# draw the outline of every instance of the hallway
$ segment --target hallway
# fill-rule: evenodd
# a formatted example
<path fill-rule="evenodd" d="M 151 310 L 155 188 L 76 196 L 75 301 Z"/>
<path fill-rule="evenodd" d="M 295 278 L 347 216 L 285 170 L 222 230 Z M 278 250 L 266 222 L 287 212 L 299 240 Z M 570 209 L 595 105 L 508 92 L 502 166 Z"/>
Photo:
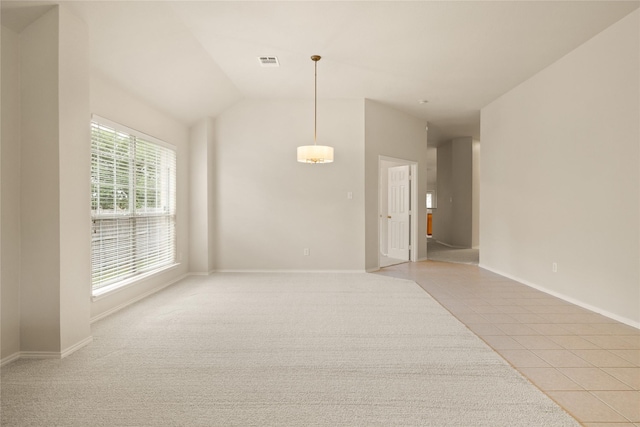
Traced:
<path fill-rule="evenodd" d="M 479 261 L 479 250 L 471 248 L 452 248 L 441 243 L 432 238 L 427 238 L 427 258 L 432 261 L 448 262 L 457 263 L 478 265 Z"/>

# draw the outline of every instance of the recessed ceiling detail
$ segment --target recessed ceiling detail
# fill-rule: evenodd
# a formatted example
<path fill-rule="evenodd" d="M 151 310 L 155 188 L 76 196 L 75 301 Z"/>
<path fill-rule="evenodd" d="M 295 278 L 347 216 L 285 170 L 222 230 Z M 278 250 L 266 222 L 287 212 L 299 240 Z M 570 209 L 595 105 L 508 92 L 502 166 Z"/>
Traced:
<path fill-rule="evenodd" d="M 277 57 L 273 56 L 263 56 L 258 58 L 259 61 L 262 67 L 279 67 L 279 62 Z"/>

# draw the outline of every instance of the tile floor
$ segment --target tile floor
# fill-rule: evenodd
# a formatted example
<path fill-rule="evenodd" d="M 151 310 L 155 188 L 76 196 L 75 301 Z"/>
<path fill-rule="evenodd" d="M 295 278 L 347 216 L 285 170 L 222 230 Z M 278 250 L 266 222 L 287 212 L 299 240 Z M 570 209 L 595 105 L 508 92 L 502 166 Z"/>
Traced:
<path fill-rule="evenodd" d="M 397 265 L 381 269 L 379 274 L 414 280 L 470 329 L 541 390 L 549 396 L 586 427 L 640 427 L 640 330 L 618 322 L 488 271 L 472 265 L 427 261 Z"/>

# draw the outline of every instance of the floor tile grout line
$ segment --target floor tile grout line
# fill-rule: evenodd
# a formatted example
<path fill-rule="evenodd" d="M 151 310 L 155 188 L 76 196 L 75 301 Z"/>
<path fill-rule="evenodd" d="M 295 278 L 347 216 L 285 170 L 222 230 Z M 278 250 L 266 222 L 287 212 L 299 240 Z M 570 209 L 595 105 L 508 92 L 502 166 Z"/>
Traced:
<path fill-rule="evenodd" d="M 600 401 L 614 411 L 624 418 L 630 423 L 633 423 L 638 421 L 633 421 L 628 417 L 622 413 L 595 394 L 594 395 L 594 391 L 590 390 L 588 390 L 589 394 L 593 395 L 592 396 Z M 596 390 L 599 391 L 603 391 L 601 390 Z"/>
<path fill-rule="evenodd" d="M 489 291 L 496 296 L 481 292 L 482 284 L 491 283 L 460 273 L 449 284 L 454 291 L 443 289 L 448 280 L 440 274 L 436 283 L 431 283 L 420 276 L 421 271 L 404 272 L 400 265 L 397 270 L 401 273 L 403 278 L 413 280 L 419 285 L 469 330 L 480 339 L 525 378 L 553 400 L 577 420 L 582 419 L 578 414 L 574 414 L 549 394 L 542 386 L 522 371 L 528 369 L 551 369 L 580 387 L 579 392 L 587 393 L 631 424 L 636 423 L 598 397 L 595 392 L 640 392 L 631 384 L 607 372 L 605 368 L 615 368 L 640 369 L 640 363 L 629 360 L 634 358 L 632 351 L 640 347 L 640 332 L 610 319 L 603 319 L 601 315 L 594 313 L 551 296 L 540 297 L 541 291 L 533 290 L 522 292 L 521 284 L 507 280 L 501 281 L 500 288 L 507 289 L 512 285 L 520 285 L 517 290 L 509 293 L 510 298 L 505 298 L 499 295 L 500 290 L 493 288 Z M 514 337 L 529 336 L 509 333 L 522 326 L 530 328 L 540 324 L 553 325 L 563 329 L 562 335 L 548 333 L 553 326 L 538 327 L 533 336 L 547 339 L 561 347 L 554 349 L 536 349 L 561 351 L 574 357 L 585 368 L 596 369 L 609 378 L 631 388 L 627 390 L 591 390 L 577 383 L 561 372 L 562 366 L 555 366 L 552 360 L 539 359 L 549 366 L 545 368 L 532 368 L 518 367 L 506 358 L 505 352 L 512 349 L 499 349 L 490 344 L 485 337 L 499 337 L 516 341 Z M 508 302 L 517 303 L 520 308 L 539 307 L 530 313 L 549 319 L 544 323 L 528 323 L 521 321 L 528 316 L 511 316 L 516 317 L 510 327 L 494 322 L 500 316 L 487 316 L 487 314 L 515 314 L 493 311 L 508 306 Z M 622 366 L 613 366 L 593 360 L 586 360 L 584 351 L 598 351 L 605 355 L 614 357 L 624 361 Z M 553 340 L 559 336 L 571 337 L 585 342 L 581 344 L 590 348 L 570 348 L 569 344 L 563 345 Z M 552 308 L 545 309 L 543 304 L 531 304 L 524 299 L 544 301 L 551 307 L 562 306 L 556 310 Z M 468 320 L 477 319 L 468 314 L 479 315 L 483 322 L 475 323 Z M 533 349 L 523 348 L 530 354 L 539 357 Z M 492 304 L 492 298 L 499 298 L 500 304 Z M 624 348 L 609 348 L 608 343 L 619 343 L 613 345 Z M 474 283 L 474 285 L 461 286 L 464 281 Z M 465 309 L 476 310 L 472 313 L 463 313 Z M 469 290 L 473 291 L 472 296 L 464 293 Z M 627 353 L 616 354 L 614 350 Z M 576 390 L 567 390 L 564 392 L 576 392 Z M 467 271 L 466 267 L 462 267 L 462 271 Z M 529 315 L 529 320 L 536 318 Z M 593 337 L 593 342 L 586 337 Z M 556 314 L 551 311 L 562 311 Z"/>
<path fill-rule="evenodd" d="M 504 357 L 504 355 L 499 351 L 486 342 L 481 335 L 477 334 L 472 330 L 468 327 L 467 323 L 459 319 L 457 315 L 450 311 L 449 308 L 434 296 L 421 286 L 425 291 L 428 294 L 433 298 L 454 317 L 462 324 L 472 333 L 484 342 L 490 348 L 496 353 L 500 356 L 503 361 L 508 364 L 530 383 L 547 396 L 562 408 L 566 412 L 575 419 L 578 423 L 582 424 L 577 416 L 571 412 L 552 397 L 535 382 L 530 378 L 525 375 L 521 370 Z M 557 370 L 558 369 L 552 366 L 550 367 Z M 584 391 L 589 391 L 587 390 L 583 388 Z M 505 335 L 509 337 L 509 335 Z"/>

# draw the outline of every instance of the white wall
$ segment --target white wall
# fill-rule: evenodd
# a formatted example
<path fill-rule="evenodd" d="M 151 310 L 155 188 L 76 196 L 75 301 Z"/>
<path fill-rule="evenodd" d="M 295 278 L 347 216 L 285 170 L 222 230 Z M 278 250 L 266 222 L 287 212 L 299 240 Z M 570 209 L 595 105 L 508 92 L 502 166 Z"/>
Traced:
<path fill-rule="evenodd" d="M 364 271 L 364 145 L 362 101 L 318 99 L 318 144 L 331 145 L 335 151 L 335 162 L 328 164 L 303 164 L 296 161 L 296 146 L 313 144 L 313 101 L 293 100 L 246 100 L 229 109 L 216 119 L 216 174 L 214 180 L 218 197 L 216 213 L 217 271 L 240 270 L 349 270 Z M 304 256 L 304 248 L 309 248 L 310 256 Z M 353 192 L 353 199 L 347 199 L 347 192 Z"/>
<path fill-rule="evenodd" d="M 640 11 L 635 11 L 561 59 L 483 109 L 481 114 L 482 144 L 481 170 L 480 237 L 481 242 L 480 263 L 484 267 L 546 290 L 630 324 L 640 327 L 640 157 L 639 93 Z M 552 272 L 552 262 L 559 264 L 557 273 Z"/>
<path fill-rule="evenodd" d="M 438 177 L 437 185 L 438 201 L 438 207 L 434 212 L 433 236 L 436 240 L 454 247 L 467 248 L 478 246 L 479 201 L 478 197 L 479 189 L 479 170 L 478 166 L 479 152 L 479 143 L 470 137 L 463 137 L 454 139 L 438 147 L 437 163 Z"/>
<path fill-rule="evenodd" d="M 190 129 L 189 153 L 190 157 L 189 166 L 190 181 L 189 190 L 190 194 L 189 249 L 189 272 L 196 274 L 208 274 L 215 270 L 215 237 L 214 233 L 215 223 L 215 188 L 216 184 L 213 178 L 215 174 L 215 121 L 209 117 L 200 121 Z"/>
<path fill-rule="evenodd" d="M 101 76 L 94 73 L 91 77 L 91 112 L 100 116 L 150 135 L 177 147 L 177 154 L 177 248 L 180 265 L 176 268 L 151 277 L 131 286 L 96 299 L 91 306 L 91 318 L 97 318 L 181 278 L 188 272 L 189 212 L 189 130 L 186 125 L 147 105 Z"/>
<path fill-rule="evenodd" d="M 91 279 L 90 230 L 90 181 L 87 177 L 87 173 L 90 169 L 90 132 L 86 122 L 90 114 L 89 53 L 88 29 L 84 22 L 72 14 L 64 6 L 59 8 L 58 59 L 59 76 L 58 80 L 59 158 L 59 172 L 60 248 L 60 296 L 61 350 L 66 350 L 81 342 L 90 336 L 89 322 L 90 318 L 89 290 L 86 283 Z"/>
<path fill-rule="evenodd" d="M 427 136 L 427 155 L 428 165 L 427 163 L 428 173 L 427 184 L 430 190 L 436 191 L 435 184 L 437 181 L 437 148 L 443 141 L 442 133 L 440 129 L 431 123 L 427 123 L 425 127 L 428 127 Z"/>
<path fill-rule="evenodd" d="M 453 194 L 452 186 L 453 164 L 453 151 L 451 142 L 450 141 L 437 147 L 437 208 L 433 212 L 433 225 L 432 235 L 435 240 L 451 245 L 452 241 L 451 232 L 453 220 L 453 207 L 452 202 Z"/>
<path fill-rule="evenodd" d="M 18 34 L 1 26 L 1 85 L 0 106 L 1 118 L 0 130 L 1 164 L 0 190 L 1 202 L 1 237 L 0 298 L 1 306 L 0 361 L 20 351 L 20 230 L 20 140 L 21 136 L 20 125 L 20 48 Z"/>
<path fill-rule="evenodd" d="M 472 225 L 471 246 L 478 249 L 480 245 L 479 239 L 480 215 L 480 167 L 480 156 L 481 148 L 480 141 L 473 140 L 472 145 L 472 187 L 471 191 L 472 195 L 471 207 L 472 211 Z"/>
<path fill-rule="evenodd" d="M 437 147 L 427 146 L 427 190 L 435 192 L 437 189 Z M 432 131 L 430 129 L 429 133 Z"/>
<path fill-rule="evenodd" d="M 2 272 L 2 350 L 0 357 L 4 362 L 20 355 L 59 357 L 90 341 L 90 318 L 104 315 L 183 277 L 188 271 L 188 127 L 149 107 L 99 76 L 90 76 L 87 26 L 63 4 L 53 8 L 25 28 L 19 35 L 2 27 Z M 178 255 L 184 260 L 178 267 L 143 281 L 136 286 L 124 289 L 91 302 L 90 287 L 90 151 L 89 121 L 92 112 L 164 140 L 176 146 L 178 151 Z"/>
<path fill-rule="evenodd" d="M 21 351 L 60 352 L 60 250 L 60 228 L 59 146 L 58 25 L 58 8 L 54 8 L 20 32 L 21 144 L 21 306 Z"/>
<path fill-rule="evenodd" d="M 454 162 L 452 179 L 453 191 L 453 225 L 451 231 L 451 240 L 449 243 L 457 247 L 472 247 L 472 212 L 473 164 L 472 138 L 468 137 L 466 138 L 457 138 L 452 141 L 453 151 L 453 162 Z"/>
<path fill-rule="evenodd" d="M 3 135 L 2 151 L 12 163 L 3 172 L 3 206 L 2 219 L 7 239 L 3 239 L 3 271 L 2 294 L 8 297 L 7 303 L 15 304 L 2 316 L 10 333 L 2 340 L 9 345 L 3 348 L 2 359 L 6 361 L 20 354 L 59 357 L 90 341 L 89 312 L 89 295 L 86 285 L 90 278 L 88 244 L 90 237 L 88 212 L 89 186 L 83 171 L 89 171 L 88 129 L 85 122 L 89 116 L 88 32 L 84 23 L 70 14 L 64 6 L 52 8 L 17 35 L 3 28 L 3 45 L 8 50 L 2 52 L 3 68 L 8 73 L 3 78 Z"/>
<path fill-rule="evenodd" d="M 437 179 L 438 175 L 437 166 L 438 150 L 437 146 L 442 138 L 440 129 L 430 124 L 429 125 L 427 143 L 427 191 L 431 191 L 434 195 L 434 199 L 433 201 L 435 208 L 427 210 L 427 212 L 432 214 L 434 220 L 437 213 L 437 203 L 438 199 L 437 188 Z M 433 222 L 431 226 L 435 225 Z"/>
<path fill-rule="evenodd" d="M 366 269 L 370 271 L 379 269 L 379 216 L 378 212 L 379 202 L 379 157 L 383 156 L 410 161 L 418 163 L 417 171 L 418 199 L 418 240 L 415 244 L 418 251 L 418 259 L 426 259 L 426 213 L 427 149 L 427 122 L 371 100 L 365 100 L 365 182 L 366 188 L 365 201 L 366 215 L 365 219 L 366 237 Z"/>
<path fill-rule="evenodd" d="M 206 181 L 208 182 L 207 189 L 207 227 L 207 232 L 208 240 L 207 244 L 208 254 L 208 264 L 209 272 L 215 271 L 216 267 L 217 255 L 216 226 L 216 216 L 215 218 L 217 203 L 217 187 L 215 183 L 216 169 L 217 160 L 215 134 L 216 136 L 215 125 L 215 121 L 208 118 L 207 133 L 207 162 L 209 166 L 207 169 Z"/>

